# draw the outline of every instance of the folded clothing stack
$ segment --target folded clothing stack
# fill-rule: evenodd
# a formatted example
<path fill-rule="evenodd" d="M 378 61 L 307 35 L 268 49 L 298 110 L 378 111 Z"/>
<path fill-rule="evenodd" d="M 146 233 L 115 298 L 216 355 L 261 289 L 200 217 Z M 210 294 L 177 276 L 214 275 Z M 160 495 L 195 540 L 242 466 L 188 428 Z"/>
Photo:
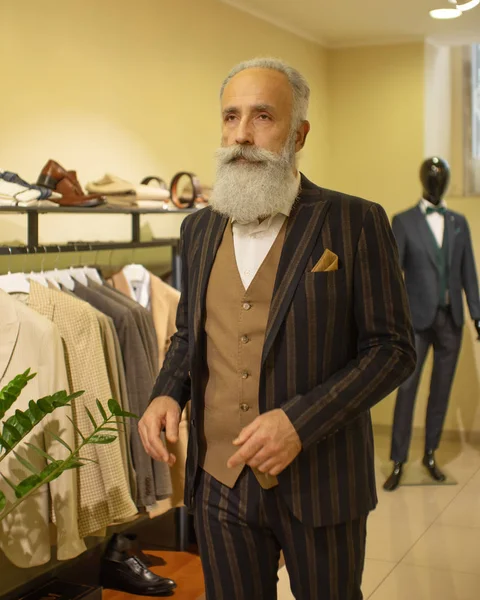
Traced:
<path fill-rule="evenodd" d="M 108 203 L 115 206 L 137 206 L 147 208 L 163 208 L 164 203 L 169 202 L 170 194 L 164 182 L 160 178 L 152 177 L 147 178 L 140 184 L 134 184 L 110 173 L 106 173 L 101 179 L 87 183 L 86 188 L 88 192 L 93 193 L 100 194 L 106 198 Z M 147 185 L 152 181 L 156 181 L 159 185 Z"/>
<path fill-rule="evenodd" d="M 45 187 L 28 183 L 17 174 L 13 172 L 0 170 L 0 206 L 16 206 L 27 207 L 31 206 L 42 207 L 54 207 L 58 205 L 50 200 L 61 198 L 61 195 Z"/>

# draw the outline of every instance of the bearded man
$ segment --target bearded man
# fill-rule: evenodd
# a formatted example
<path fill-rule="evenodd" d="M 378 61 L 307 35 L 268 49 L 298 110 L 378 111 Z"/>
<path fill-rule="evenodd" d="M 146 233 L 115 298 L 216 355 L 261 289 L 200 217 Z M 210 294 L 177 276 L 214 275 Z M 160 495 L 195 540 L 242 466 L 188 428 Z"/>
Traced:
<path fill-rule="evenodd" d="M 318 187 L 297 172 L 296 154 L 303 148 L 310 128 L 307 118 L 309 86 L 300 73 L 277 59 L 256 59 L 236 66 L 221 87 L 223 133 L 211 206 L 186 218 L 182 227 L 182 294 L 177 317 L 177 330 L 155 387 L 150 406 L 138 425 L 146 451 L 155 459 L 171 463 L 176 459 L 160 441 L 163 428 L 170 443 L 177 440 L 180 415 L 188 400 L 192 400 L 185 501 L 193 511 L 208 600 L 271 600 L 276 598 L 277 569 L 282 550 L 295 599 L 360 600 L 365 551 L 367 514 L 376 506 L 373 439 L 370 408 L 399 386 L 415 369 L 415 353 L 409 311 L 394 238 L 385 212 L 379 205 Z"/>

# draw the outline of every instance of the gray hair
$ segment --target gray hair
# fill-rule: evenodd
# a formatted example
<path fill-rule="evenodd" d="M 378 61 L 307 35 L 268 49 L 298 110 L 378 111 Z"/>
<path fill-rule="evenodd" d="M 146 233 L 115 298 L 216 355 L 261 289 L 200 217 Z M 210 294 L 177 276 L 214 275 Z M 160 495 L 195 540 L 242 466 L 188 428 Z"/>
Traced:
<path fill-rule="evenodd" d="M 234 67 L 223 82 L 220 93 L 222 99 L 225 88 L 232 78 L 239 73 L 245 70 L 255 68 L 271 69 L 279 72 L 285 74 L 289 81 L 293 92 L 293 105 L 292 124 L 295 129 L 307 118 L 310 94 L 310 88 L 305 78 L 300 72 L 279 59 L 273 58 L 256 58 L 240 63 Z"/>

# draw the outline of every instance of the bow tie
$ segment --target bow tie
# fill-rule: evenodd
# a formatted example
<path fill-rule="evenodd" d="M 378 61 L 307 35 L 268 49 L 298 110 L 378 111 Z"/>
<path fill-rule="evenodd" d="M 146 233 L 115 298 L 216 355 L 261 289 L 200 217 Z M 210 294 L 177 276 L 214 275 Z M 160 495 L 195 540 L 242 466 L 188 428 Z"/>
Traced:
<path fill-rule="evenodd" d="M 427 207 L 426 209 L 426 213 L 427 217 L 428 215 L 436 213 L 441 215 L 445 215 L 446 211 L 446 208 L 442 206 L 438 206 L 440 207 Z"/>

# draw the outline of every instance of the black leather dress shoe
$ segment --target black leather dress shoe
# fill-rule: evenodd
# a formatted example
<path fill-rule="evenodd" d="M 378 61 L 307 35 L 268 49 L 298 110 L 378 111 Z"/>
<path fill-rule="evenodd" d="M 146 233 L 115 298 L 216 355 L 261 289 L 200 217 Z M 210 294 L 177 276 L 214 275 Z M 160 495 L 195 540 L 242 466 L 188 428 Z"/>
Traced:
<path fill-rule="evenodd" d="M 423 459 L 423 464 L 426 468 L 431 476 L 435 481 L 442 482 L 446 480 L 446 476 L 442 473 L 438 467 L 437 467 L 434 455 L 434 451 L 427 451 Z"/>
<path fill-rule="evenodd" d="M 115 534 L 110 541 L 102 561 L 101 570 L 101 584 L 104 588 L 116 590 L 138 595 L 164 597 L 173 595 L 173 591 L 176 587 L 176 583 L 172 579 L 163 578 L 150 571 L 144 562 L 132 552 L 133 540 L 126 536 L 119 534 Z"/>
<path fill-rule="evenodd" d="M 393 491 L 397 489 L 400 483 L 403 472 L 403 463 L 399 462 L 394 462 L 394 468 L 391 474 L 385 482 L 383 487 L 387 491 Z"/>

